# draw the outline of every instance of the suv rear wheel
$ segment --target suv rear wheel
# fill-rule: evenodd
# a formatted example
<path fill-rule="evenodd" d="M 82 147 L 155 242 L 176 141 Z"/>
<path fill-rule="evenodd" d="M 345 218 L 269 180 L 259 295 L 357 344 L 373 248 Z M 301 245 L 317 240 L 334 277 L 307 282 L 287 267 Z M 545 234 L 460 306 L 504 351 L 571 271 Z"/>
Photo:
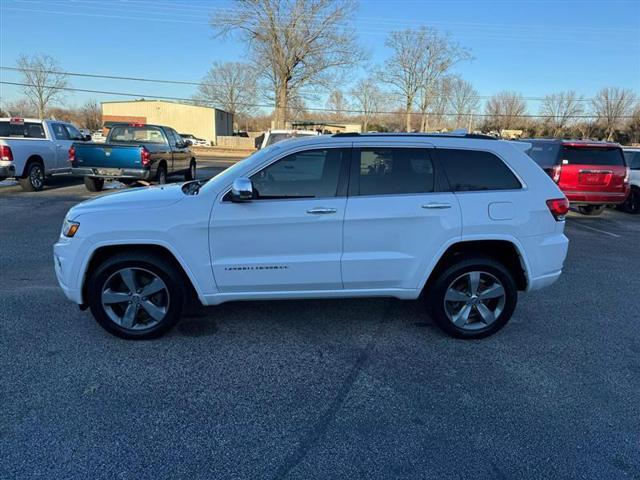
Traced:
<path fill-rule="evenodd" d="M 161 256 L 135 252 L 114 255 L 101 264 L 89 278 L 87 288 L 89 305 L 92 313 L 99 324 L 112 334 L 127 339 L 148 339 L 157 337 L 168 331 L 179 321 L 185 300 L 184 281 L 181 274 L 175 266 Z"/>
<path fill-rule="evenodd" d="M 475 257 L 461 260 L 450 266 L 440 274 L 427 298 L 435 321 L 448 334 L 455 337 L 469 339 L 483 338 L 497 332 L 507 323 L 514 311 L 517 303 L 517 287 L 511 274 L 505 266 L 491 258 Z"/>
<path fill-rule="evenodd" d="M 586 205 L 582 206 L 578 206 L 578 210 L 581 214 L 591 216 L 595 216 L 599 215 L 604 211 L 605 207 L 605 205 Z"/>

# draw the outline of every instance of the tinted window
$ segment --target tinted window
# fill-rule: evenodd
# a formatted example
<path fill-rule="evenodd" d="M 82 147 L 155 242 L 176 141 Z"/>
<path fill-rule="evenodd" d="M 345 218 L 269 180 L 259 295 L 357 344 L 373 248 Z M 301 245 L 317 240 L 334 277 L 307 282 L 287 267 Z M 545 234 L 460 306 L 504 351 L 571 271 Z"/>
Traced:
<path fill-rule="evenodd" d="M 165 138 L 159 128 L 155 127 L 141 126 L 114 126 L 111 130 L 109 136 L 109 141 L 123 143 L 156 143 L 161 144 L 166 142 Z"/>
<path fill-rule="evenodd" d="M 615 165 L 622 166 L 625 164 L 621 149 L 616 147 L 612 148 L 604 148 L 598 147 L 594 148 L 576 147 L 571 147 L 563 146 L 561 158 L 563 164 L 590 165 Z"/>
<path fill-rule="evenodd" d="M 633 170 L 640 170 L 640 151 L 625 151 L 624 154 L 626 161 L 627 165 Z"/>
<path fill-rule="evenodd" d="M 560 150 L 560 146 L 558 143 L 544 142 L 533 142 L 531 148 L 526 152 L 541 168 L 551 168 L 558 163 L 558 155 Z"/>
<path fill-rule="evenodd" d="M 54 136 L 57 140 L 66 140 L 70 139 L 70 137 L 67 130 L 63 124 L 59 123 L 52 123 L 51 126 Z"/>
<path fill-rule="evenodd" d="M 12 124 L 8 121 L 0 122 L 0 137 L 13 137 L 36 138 L 45 138 L 45 134 L 43 129 L 42 124 L 36 123 L 26 122 L 22 124 Z"/>
<path fill-rule="evenodd" d="M 452 189 L 456 191 L 475 191 L 520 189 L 521 185 L 516 177 L 500 158 L 489 152 L 467 150 L 437 149 L 438 153 Z"/>
<path fill-rule="evenodd" d="M 83 134 L 75 127 L 72 125 L 64 125 L 67 130 L 70 139 L 75 140 L 83 140 L 84 138 Z"/>
<path fill-rule="evenodd" d="M 254 194 L 256 199 L 330 197 L 336 196 L 342 164 L 345 159 L 345 151 L 340 149 L 327 149 L 300 152 L 288 156 L 267 167 L 251 177 L 254 188 Z"/>
<path fill-rule="evenodd" d="M 397 148 L 362 148 L 359 154 L 359 195 L 375 195 L 421 193 L 434 191 L 434 168 L 427 149 Z"/>

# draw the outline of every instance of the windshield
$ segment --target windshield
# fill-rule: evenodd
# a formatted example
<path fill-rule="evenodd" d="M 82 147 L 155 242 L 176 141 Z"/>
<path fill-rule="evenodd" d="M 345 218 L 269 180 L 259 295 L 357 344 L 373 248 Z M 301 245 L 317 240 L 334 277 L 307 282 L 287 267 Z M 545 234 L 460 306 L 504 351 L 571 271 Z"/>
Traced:
<path fill-rule="evenodd" d="M 618 147 L 605 148 L 599 147 L 574 147 L 564 146 L 562 150 L 562 164 L 591 165 L 624 166 L 625 162 L 622 154 L 622 150 Z"/>
<path fill-rule="evenodd" d="M 161 130 L 157 127 L 143 126 L 114 126 L 111 130 L 109 137 L 109 142 L 128 143 L 153 143 L 162 144 L 167 142 Z"/>
<path fill-rule="evenodd" d="M 257 151 L 244 159 L 239 161 L 230 167 L 224 170 L 208 180 L 205 186 L 211 184 L 213 180 L 223 183 L 231 182 L 237 175 L 238 171 L 245 167 L 246 162 L 250 161 L 258 163 L 262 163 L 263 160 L 274 154 L 280 148 L 276 145 L 273 145 Z"/>

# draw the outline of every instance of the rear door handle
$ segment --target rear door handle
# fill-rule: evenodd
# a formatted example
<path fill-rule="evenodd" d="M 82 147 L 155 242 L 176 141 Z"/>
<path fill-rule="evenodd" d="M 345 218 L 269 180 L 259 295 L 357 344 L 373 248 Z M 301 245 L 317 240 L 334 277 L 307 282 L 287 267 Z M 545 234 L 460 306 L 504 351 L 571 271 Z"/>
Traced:
<path fill-rule="evenodd" d="M 307 210 L 308 215 L 309 214 L 332 214 L 337 212 L 338 211 L 334 208 L 330 208 L 316 207 L 317 208 L 312 208 Z"/>
<path fill-rule="evenodd" d="M 444 209 L 451 208 L 452 205 L 448 203 L 430 203 L 422 205 L 422 208 L 429 209 Z"/>

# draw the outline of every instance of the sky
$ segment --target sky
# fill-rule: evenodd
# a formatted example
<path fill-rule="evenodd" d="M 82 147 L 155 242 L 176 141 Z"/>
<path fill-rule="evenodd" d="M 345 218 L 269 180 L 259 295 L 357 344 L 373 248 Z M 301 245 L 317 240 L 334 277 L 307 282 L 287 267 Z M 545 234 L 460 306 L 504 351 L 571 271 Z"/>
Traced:
<path fill-rule="evenodd" d="M 454 71 L 473 84 L 480 95 L 491 95 L 503 90 L 517 91 L 525 97 L 539 97 L 562 90 L 572 90 L 591 98 L 601 87 L 614 86 L 633 89 L 640 96 L 640 0 L 476 0 L 360 0 L 358 11 L 352 22 L 361 44 L 369 55 L 368 65 L 349 71 L 347 82 L 366 76 L 372 65 L 381 65 L 390 54 L 384 43 L 389 32 L 426 25 L 450 34 L 453 39 L 471 50 L 474 60 L 457 65 Z M 189 81 L 199 82 L 214 61 L 244 61 L 247 57 L 247 48 L 239 39 L 218 39 L 208 24 L 211 16 L 234 8 L 232 0 L 190 1 L 168 0 L 0 0 L 0 66 L 14 67 L 17 55 L 42 52 L 55 58 L 63 69 L 70 72 Z M 195 86 L 72 77 L 69 81 L 74 88 L 189 98 L 195 93 Z M 91 97 L 101 101 L 126 99 L 115 95 L 83 93 L 66 93 L 67 105 L 79 105 Z M 0 101 L 9 102 L 23 96 L 19 87 L 0 84 Z M 0 69 L 0 81 L 20 82 L 20 73 Z M 535 114 L 540 102 L 531 100 L 528 108 Z"/>

